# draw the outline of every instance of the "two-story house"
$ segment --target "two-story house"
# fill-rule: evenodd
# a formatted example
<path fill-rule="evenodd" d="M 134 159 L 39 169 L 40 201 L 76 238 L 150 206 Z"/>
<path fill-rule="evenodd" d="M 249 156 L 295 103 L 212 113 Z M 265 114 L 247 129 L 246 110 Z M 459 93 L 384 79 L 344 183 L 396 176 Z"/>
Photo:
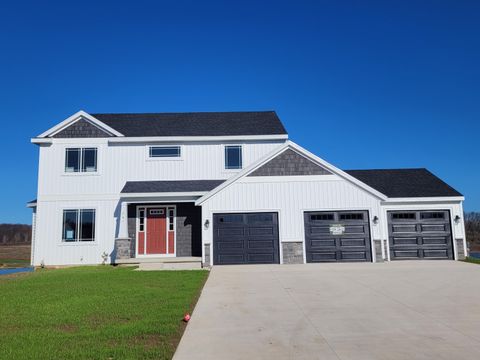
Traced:
<path fill-rule="evenodd" d="M 28 205 L 33 208 L 32 264 L 36 266 L 110 263 L 175 260 L 196 261 L 205 265 L 366 261 L 409 259 L 462 259 L 466 253 L 466 247 L 461 194 L 425 169 L 365 170 L 342 170 L 288 140 L 288 134 L 275 112 L 160 113 L 156 114 L 90 114 L 80 111 L 32 140 L 39 148 L 38 197 Z"/>

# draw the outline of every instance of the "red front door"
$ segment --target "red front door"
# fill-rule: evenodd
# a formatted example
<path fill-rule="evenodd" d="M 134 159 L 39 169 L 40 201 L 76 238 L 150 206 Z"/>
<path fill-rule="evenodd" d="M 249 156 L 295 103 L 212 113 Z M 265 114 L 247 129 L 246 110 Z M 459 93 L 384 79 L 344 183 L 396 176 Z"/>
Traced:
<path fill-rule="evenodd" d="M 166 208 L 147 208 L 147 224 L 146 228 L 147 232 L 146 241 L 146 249 L 145 254 L 149 255 L 152 254 L 167 254 L 167 229 L 166 212 Z"/>

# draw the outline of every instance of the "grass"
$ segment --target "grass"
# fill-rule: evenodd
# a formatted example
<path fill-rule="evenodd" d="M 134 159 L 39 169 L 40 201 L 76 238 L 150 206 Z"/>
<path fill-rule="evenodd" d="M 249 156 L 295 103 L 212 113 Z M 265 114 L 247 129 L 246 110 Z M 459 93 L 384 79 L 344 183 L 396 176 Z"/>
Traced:
<path fill-rule="evenodd" d="M 181 321 L 185 312 L 192 310 L 208 275 L 207 271 L 158 271 L 142 272 L 127 268 L 100 266 L 50 270 L 39 270 L 34 273 L 0 277 L 0 359 L 171 359 L 185 326 Z"/>
<path fill-rule="evenodd" d="M 21 267 L 25 267 L 30 266 L 30 262 L 29 260 L 19 259 L 0 259 L 0 268 L 4 268 Z"/>
<path fill-rule="evenodd" d="M 31 245 L 0 245 L 0 268 L 5 267 L 24 267 L 30 265 L 30 257 Z"/>
<path fill-rule="evenodd" d="M 467 257 L 466 257 L 464 261 L 469 263 L 480 264 L 480 260 L 479 258 Z"/>

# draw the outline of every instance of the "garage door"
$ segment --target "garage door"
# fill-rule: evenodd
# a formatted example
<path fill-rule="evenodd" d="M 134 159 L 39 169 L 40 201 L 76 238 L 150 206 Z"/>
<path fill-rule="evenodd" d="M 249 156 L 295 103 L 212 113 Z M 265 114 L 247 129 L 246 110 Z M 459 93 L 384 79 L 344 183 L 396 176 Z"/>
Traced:
<path fill-rule="evenodd" d="M 317 262 L 342 262 L 365 261 L 371 261 L 371 248 L 368 211 L 342 211 L 340 212 L 307 212 L 304 214 L 305 230 L 306 261 L 310 263 Z"/>
<path fill-rule="evenodd" d="M 228 214 L 214 214 L 213 219 L 213 228 L 214 234 L 213 238 L 214 252 L 213 254 L 214 264 L 266 264 L 279 263 L 278 218 L 277 213 L 244 213 L 234 214 L 230 213 Z"/>
<path fill-rule="evenodd" d="M 406 259 L 453 259 L 453 250 L 450 221 L 450 215 L 448 210 L 439 210 L 437 211 L 394 211 L 388 212 L 389 242 L 391 260 Z"/>

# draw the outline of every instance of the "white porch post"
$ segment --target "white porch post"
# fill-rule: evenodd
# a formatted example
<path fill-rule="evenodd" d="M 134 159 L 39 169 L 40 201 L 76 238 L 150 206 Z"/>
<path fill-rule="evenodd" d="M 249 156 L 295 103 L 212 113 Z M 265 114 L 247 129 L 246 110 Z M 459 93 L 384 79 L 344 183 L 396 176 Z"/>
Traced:
<path fill-rule="evenodd" d="M 127 239 L 129 238 L 128 229 L 128 203 L 123 201 L 122 201 L 121 205 L 121 209 L 119 227 L 118 239 Z"/>

